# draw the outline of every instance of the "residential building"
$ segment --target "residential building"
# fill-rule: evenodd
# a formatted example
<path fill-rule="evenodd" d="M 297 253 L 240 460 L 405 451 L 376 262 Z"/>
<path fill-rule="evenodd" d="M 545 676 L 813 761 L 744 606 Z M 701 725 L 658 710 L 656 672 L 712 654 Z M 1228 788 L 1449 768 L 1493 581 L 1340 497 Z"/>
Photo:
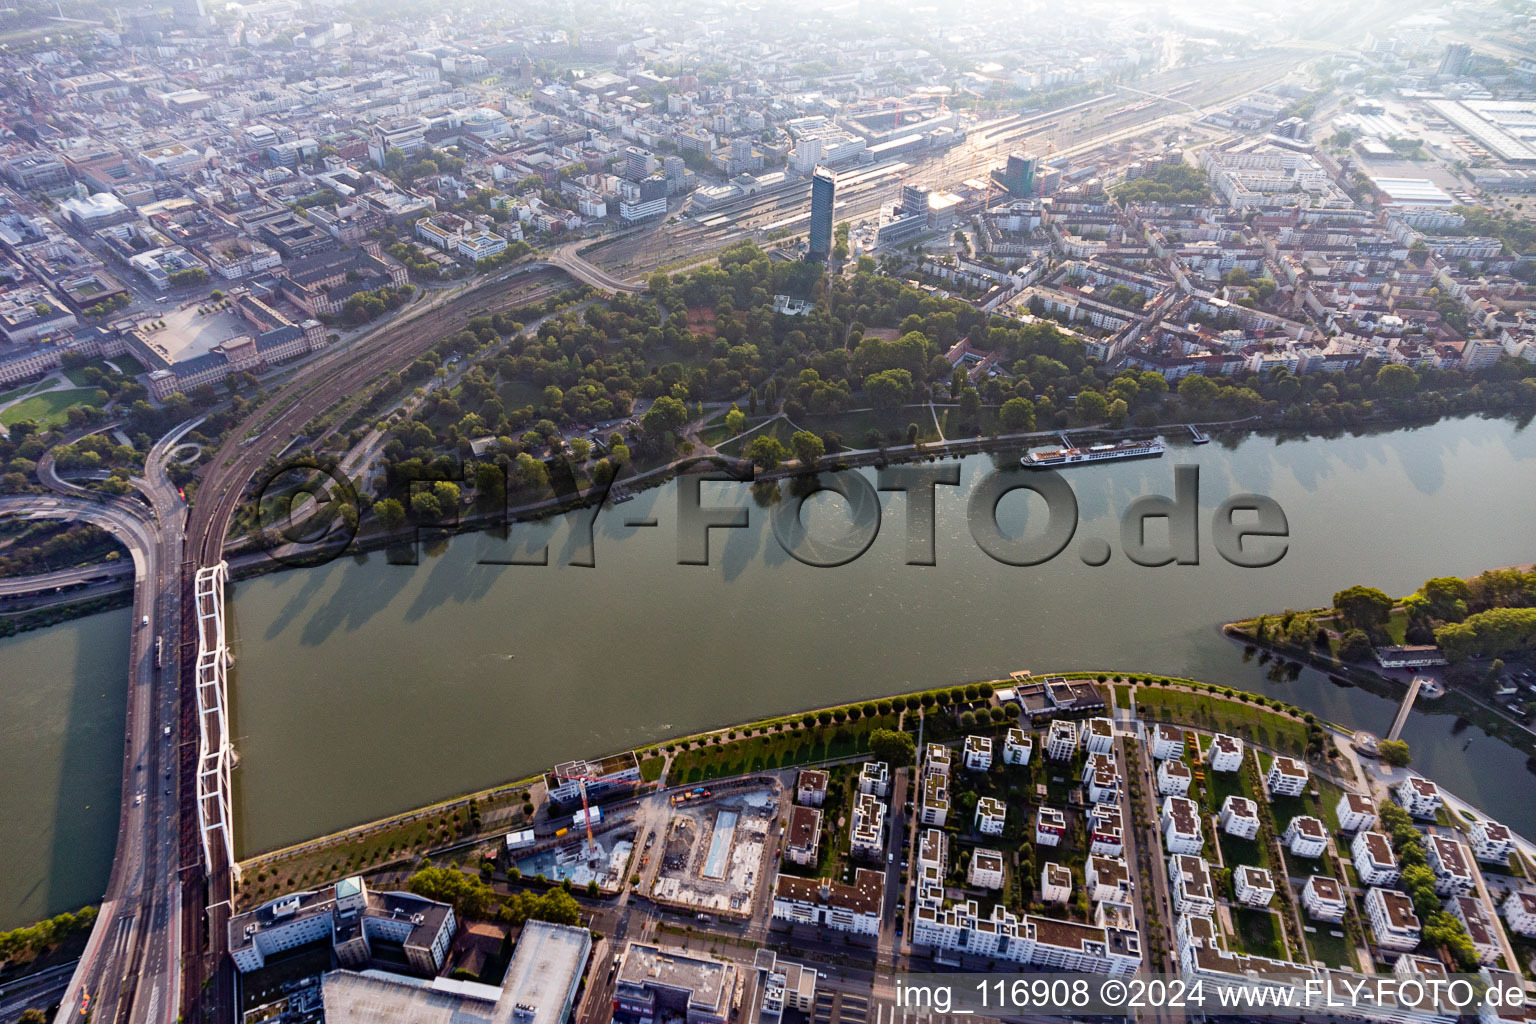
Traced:
<path fill-rule="evenodd" d="M 1124 849 L 1124 835 L 1122 815 L 1120 807 L 1117 803 L 1098 803 L 1089 807 L 1086 813 L 1090 854 L 1120 856 Z"/>
<path fill-rule="evenodd" d="M 1321 875 L 1312 875 L 1302 889 L 1302 905 L 1312 919 L 1330 922 L 1340 922 L 1348 909 L 1342 886 L 1336 879 Z"/>
<path fill-rule="evenodd" d="M 1028 765 L 1032 753 L 1033 739 L 1018 728 L 1009 728 L 1004 741 L 1003 754 L 1004 765 Z"/>
<path fill-rule="evenodd" d="M 1432 782 L 1419 776 L 1410 776 L 1394 788 L 1393 794 L 1398 803 L 1411 815 L 1418 818 L 1429 820 L 1435 819 L 1443 803 L 1439 788 Z"/>
<path fill-rule="evenodd" d="M 1474 866 L 1466 847 L 1456 840 L 1445 836 L 1433 835 L 1426 838 L 1426 861 L 1436 877 L 1435 892 L 1443 897 L 1465 895 L 1473 890 L 1476 883 Z"/>
<path fill-rule="evenodd" d="M 974 822 L 975 831 L 988 835 L 1002 835 L 1006 818 L 1006 803 L 998 798 L 987 796 L 977 800 Z"/>
<path fill-rule="evenodd" d="M 1014 687 L 1014 695 L 1025 714 L 1033 721 L 1067 714 L 1082 715 L 1103 711 L 1108 705 L 1103 692 L 1090 680 L 1069 680 L 1062 677 L 1054 677 L 1044 681 L 1022 683 Z"/>
<path fill-rule="evenodd" d="M 1260 825 L 1256 803 L 1250 799 L 1233 794 L 1226 797 L 1221 808 L 1218 819 L 1221 827 L 1226 833 L 1243 839 L 1252 840 L 1256 838 Z"/>
<path fill-rule="evenodd" d="M 1059 809 L 1042 806 L 1037 809 L 1035 828 L 1035 844 L 1045 846 L 1057 846 L 1066 833 L 1066 817 Z"/>
<path fill-rule="evenodd" d="M 1343 793 L 1336 803 L 1336 813 L 1341 831 L 1356 832 L 1374 827 L 1377 817 L 1375 806 L 1369 797 L 1355 793 Z"/>
<path fill-rule="evenodd" d="M 1480 819 L 1472 823 L 1470 830 L 1470 841 L 1473 852 L 1477 860 L 1490 864 L 1507 865 L 1509 856 L 1513 846 L 1513 835 L 1507 827 L 1488 819 Z"/>
<path fill-rule="evenodd" d="M 1192 773 L 1188 765 L 1182 760 L 1170 758 L 1159 762 L 1156 777 L 1159 795 L 1167 796 L 1171 795 L 1186 796 L 1192 781 Z"/>
<path fill-rule="evenodd" d="M 1168 875 L 1174 908 L 1177 913 L 1207 916 L 1215 912 L 1215 895 L 1208 864 L 1201 856 L 1187 854 L 1173 854 L 1168 861 Z"/>
<path fill-rule="evenodd" d="M 1500 908 L 1511 932 L 1526 938 L 1536 938 L 1536 891 L 1528 889 L 1517 889 L 1509 892 Z"/>
<path fill-rule="evenodd" d="M 1212 771 L 1235 772 L 1241 768 L 1243 757 L 1243 744 L 1240 739 L 1224 734 L 1216 734 L 1212 739 L 1207 754 L 1207 763 Z"/>
<path fill-rule="evenodd" d="M 737 985 L 737 968 L 735 964 L 705 955 L 631 941 L 625 949 L 614 980 L 613 1019 L 621 1024 L 639 1024 L 659 1020 L 673 1020 L 688 1024 L 724 1024 L 733 1014 L 733 1000 Z"/>
<path fill-rule="evenodd" d="M 1400 877 L 1400 869 L 1388 837 L 1381 833 L 1373 831 L 1363 831 L 1356 835 L 1351 845 L 1351 859 L 1361 885 L 1374 886 L 1391 885 L 1396 883 Z"/>
<path fill-rule="evenodd" d="M 1121 903 L 1130 903 L 1132 888 L 1128 864 L 1123 858 L 1090 854 L 1085 865 L 1085 880 L 1090 901 L 1095 904 L 1106 901 Z"/>
<path fill-rule="evenodd" d="M 812 187 L 808 258 L 814 262 L 826 263 L 831 258 L 836 184 L 836 173 L 828 168 L 816 167 L 812 174 Z"/>
<path fill-rule="evenodd" d="M 1082 734 L 1083 747 L 1091 754 L 1111 755 L 1114 748 L 1114 732 L 1112 720 L 1102 717 L 1094 717 L 1084 723 Z"/>
<path fill-rule="evenodd" d="M 797 805 L 791 807 L 788 824 L 783 839 L 783 857 L 790 862 L 804 867 L 818 864 L 818 851 L 821 828 L 821 811 L 816 808 Z"/>
<path fill-rule="evenodd" d="M 457 251 L 460 256 L 471 262 L 491 258 L 507 250 L 508 242 L 504 237 L 486 230 L 479 230 L 459 236 L 457 244 Z"/>
<path fill-rule="evenodd" d="M 1500 925 L 1494 917 L 1488 913 L 1482 900 L 1474 896 L 1464 894 L 1455 896 L 1448 901 L 1446 908 L 1464 927 L 1481 963 L 1490 967 L 1498 962 L 1502 954 L 1502 937 L 1499 933 Z"/>
<path fill-rule="evenodd" d="M 761 947 L 756 951 L 753 965 L 758 977 L 758 990 L 761 994 L 759 1005 L 759 1019 L 775 1020 L 781 1018 L 785 1010 L 793 1010 L 809 1018 L 814 1014 L 817 971 L 804 965 L 779 959 L 775 951 Z"/>
<path fill-rule="evenodd" d="M 452 907 L 405 892 L 371 892 L 360 877 L 349 877 L 325 889 L 292 894 L 269 901 L 254 910 L 233 916 L 227 924 L 230 955 L 242 974 L 265 966 L 268 956 L 326 940 L 344 967 L 358 967 L 373 959 L 372 943 L 379 940 L 400 946 L 412 971 L 429 976 L 441 971 L 457 925 Z"/>
<path fill-rule="evenodd" d="M 883 854 L 886 805 L 873 793 L 860 793 L 856 796 L 851 823 L 850 854 L 855 857 L 871 860 L 879 860 Z"/>
<path fill-rule="evenodd" d="M 974 848 L 967 870 L 967 884 L 973 887 L 1000 890 L 1004 887 L 1003 857 L 1000 851 L 986 848 Z"/>
<path fill-rule="evenodd" d="M 889 767 L 886 762 L 878 761 L 869 761 L 864 763 L 861 769 L 859 784 L 860 793 L 873 795 L 883 799 L 889 797 L 890 774 Z"/>
<path fill-rule="evenodd" d="M 1108 974 L 1121 977 L 1134 974 L 1142 964 L 1139 934 L 1131 927 L 1087 925 L 1035 915 L 1016 917 L 1001 904 L 995 905 L 990 918 L 981 918 L 976 901 L 967 901 L 946 909 L 938 902 L 922 901 L 913 913 L 912 942 L 949 955 L 965 955 L 1028 965 L 1051 970 Z"/>
<path fill-rule="evenodd" d="M 942 826 L 946 823 L 949 806 L 948 784 L 947 775 L 928 773 L 922 778 L 919 819 L 923 824 L 933 826 Z"/>
<path fill-rule="evenodd" d="M 968 771 L 986 771 L 990 769 L 992 761 L 992 741 L 988 737 L 973 735 L 967 735 L 964 740 L 962 754 L 962 762 Z"/>
<path fill-rule="evenodd" d="M 1042 903 L 1066 903 L 1071 898 L 1073 886 L 1072 875 L 1069 868 L 1056 862 L 1046 862 L 1042 870 L 1040 882 L 1039 899 Z"/>
<path fill-rule="evenodd" d="M 1296 816 L 1291 819 L 1282 837 L 1290 853 L 1294 856 L 1312 858 L 1322 857 L 1327 847 L 1327 832 L 1322 820 L 1309 816 Z"/>
<path fill-rule="evenodd" d="M 1064 762 L 1070 760 L 1077 746 L 1077 731 L 1073 722 L 1061 718 L 1050 721 L 1046 742 L 1046 755 L 1051 761 Z"/>
<path fill-rule="evenodd" d="M 1164 799 L 1161 811 L 1161 824 L 1165 850 L 1175 854 L 1199 854 L 1203 847 L 1203 838 L 1198 806 L 1189 798 L 1177 796 L 1169 796 Z"/>
<path fill-rule="evenodd" d="M 852 884 L 823 879 L 805 879 L 781 873 L 777 876 L 772 915 L 776 919 L 793 923 L 817 925 L 863 935 L 875 935 L 879 933 L 884 887 L 884 872 L 861 867 L 856 869 Z"/>
<path fill-rule="evenodd" d="M 1087 788 L 1089 798 L 1094 804 L 1107 803 L 1117 803 L 1120 795 L 1121 776 L 1112 754 L 1088 753 L 1081 780 Z"/>
<path fill-rule="evenodd" d="M 813 807 L 823 807 L 826 798 L 829 778 L 826 771 L 811 769 L 801 769 L 797 775 L 796 802 L 804 806 Z"/>
<path fill-rule="evenodd" d="M 1273 899 L 1276 891 L 1274 882 L 1268 870 L 1250 865 L 1239 865 L 1234 871 L 1234 892 L 1237 900 L 1246 905 L 1256 907 L 1267 907 Z"/>
<path fill-rule="evenodd" d="M 1266 791 L 1272 796 L 1300 796 L 1306 787 L 1309 779 L 1308 769 L 1303 763 L 1287 756 L 1276 756 L 1272 762 L 1265 778 Z"/>
<path fill-rule="evenodd" d="M 1151 733 L 1152 741 L 1152 755 L 1156 760 L 1181 759 L 1185 753 L 1186 743 L 1183 731 L 1177 727 L 1164 724 L 1159 724 L 1152 727 Z"/>
<path fill-rule="evenodd" d="M 1363 910 L 1370 923 L 1378 944 L 1384 948 L 1402 951 L 1412 950 L 1419 944 L 1421 932 L 1420 923 L 1414 910 L 1412 900 L 1405 894 L 1398 891 L 1374 887 L 1369 889 L 1363 903 Z"/>

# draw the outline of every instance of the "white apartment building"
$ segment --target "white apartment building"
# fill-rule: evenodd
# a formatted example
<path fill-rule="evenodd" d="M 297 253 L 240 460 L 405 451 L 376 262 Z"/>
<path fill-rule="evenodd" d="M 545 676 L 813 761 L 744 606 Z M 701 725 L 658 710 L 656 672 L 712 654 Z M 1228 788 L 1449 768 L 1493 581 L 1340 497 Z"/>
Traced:
<path fill-rule="evenodd" d="M 1109 803 L 1117 803 L 1120 795 L 1121 775 L 1113 757 L 1109 754 L 1089 753 L 1086 760 L 1081 782 L 1086 785 L 1089 798 L 1094 804 Z"/>
<path fill-rule="evenodd" d="M 801 769 L 797 777 L 797 803 L 810 807 L 822 807 L 825 801 L 828 788 L 828 775 L 825 771 L 810 769 Z"/>
<path fill-rule="evenodd" d="M 1471 848 L 1477 860 L 1487 863 L 1503 865 L 1507 863 L 1513 844 L 1512 832 L 1505 826 L 1487 819 L 1479 819 L 1472 824 L 1470 831 Z"/>
<path fill-rule="evenodd" d="M 1327 832 L 1324 823 L 1319 819 L 1309 816 L 1298 816 L 1291 819 L 1282 838 L 1291 854 L 1295 856 L 1311 858 L 1320 858 L 1327 849 Z"/>
<path fill-rule="evenodd" d="M 1183 854 L 1175 854 L 1169 858 L 1168 874 L 1175 912 L 1182 914 L 1211 915 L 1215 910 L 1215 895 L 1208 864 L 1202 857 Z"/>
<path fill-rule="evenodd" d="M 974 825 L 976 831 L 986 835 L 1002 835 L 1006 818 L 1006 803 L 994 797 L 987 796 L 979 799 L 976 806 Z"/>
<path fill-rule="evenodd" d="M 1358 833 L 1351 845 L 1351 860 L 1362 885 L 1377 886 L 1396 884 L 1400 877 L 1400 869 L 1388 837 L 1381 833 L 1369 830 Z"/>
<path fill-rule="evenodd" d="M 1161 825 L 1166 851 L 1175 854 L 1199 854 L 1203 847 L 1203 837 L 1198 806 L 1193 800 L 1179 796 L 1165 797 L 1161 811 Z"/>
<path fill-rule="evenodd" d="M 863 764 L 860 775 L 859 786 L 860 793 L 870 794 L 884 799 L 889 796 L 890 773 L 888 763 L 880 761 L 868 761 Z"/>
<path fill-rule="evenodd" d="M 1234 879 L 1234 891 L 1237 900 L 1246 905 L 1256 907 L 1267 907 L 1273 899 L 1276 891 L 1270 872 L 1264 869 L 1243 864 L 1236 869 Z"/>
<path fill-rule="evenodd" d="M 1050 807 L 1042 806 L 1037 809 L 1035 828 L 1035 844 L 1045 846 L 1055 846 L 1060 843 L 1066 832 L 1066 820 L 1062 811 Z"/>
<path fill-rule="evenodd" d="M 1219 824 L 1226 833 L 1243 839 L 1252 840 L 1256 838 L 1260 824 L 1256 805 L 1253 800 L 1233 794 L 1226 797 L 1219 814 Z"/>
<path fill-rule="evenodd" d="M 1244 748 L 1241 740 L 1235 737 L 1218 733 L 1212 738 L 1207 754 L 1207 763 L 1212 771 L 1235 772 L 1241 768 Z"/>
<path fill-rule="evenodd" d="M 1003 751 L 1003 762 L 1008 765 L 1028 765 L 1032 753 L 1033 741 L 1021 728 L 1010 728 L 1005 736 Z"/>
<path fill-rule="evenodd" d="M 1266 791 L 1272 796 L 1300 796 L 1305 789 L 1309 779 L 1309 771 L 1304 764 L 1292 758 L 1284 756 L 1276 756 L 1272 762 L 1265 778 Z"/>
<path fill-rule="evenodd" d="M 1054 862 L 1046 862 L 1041 873 L 1039 897 L 1042 903 L 1066 903 L 1071 897 L 1073 887 L 1071 870 L 1064 865 Z"/>
<path fill-rule="evenodd" d="M 1466 895 L 1474 889 L 1476 882 L 1473 863 L 1465 847 L 1455 839 L 1438 835 L 1427 837 L 1426 850 L 1427 863 L 1436 876 L 1435 892 L 1443 897 Z"/>
<path fill-rule="evenodd" d="M 817 864 L 822 812 L 816 808 L 796 805 L 791 808 L 782 848 L 785 859 L 798 865 L 807 866 Z"/>
<path fill-rule="evenodd" d="M 880 859 L 884 846 L 884 826 L 887 807 L 879 798 L 871 793 L 860 793 L 856 796 L 851 823 L 850 855 L 871 860 Z"/>
<path fill-rule="evenodd" d="M 992 741 L 988 737 L 973 735 L 967 735 L 964 741 L 962 759 L 965 768 L 970 771 L 986 771 L 990 769 L 992 761 Z"/>
<path fill-rule="evenodd" d="M 1421 928 L 1411 900 L 1407 895 L 1399 891 L 1373 887 L 1368 891 L 1363 904 L 1363 908 L 1378 942 L 1383 948 L 1407 952 L 1419 945 Z"/>
<path fill-rule="evenodd" d="M 1192 772 L 1186 763 L 1180 760 L 1170 758 L 1161 761 L 1158 766 L 1156 777 L 1159 795 L 1167 796 L 1172 795 L 1185 796 L 1189 791 L 1192 779 Z"/>
<path fill-rule="evenodd" d="M 1498 932 L 1500 925 L 1487 911 L 1479 898 L 1469 895 L 1458 895 L 1449 900 L 1446 908 L 1464 927 L 1481 963 L 1490 967 L 1498 962 L 1502 954 L 1502 937 Z"/>
<path fill-rule="evenodd" d="M 1343 889 L 1337 880 L 1327 876 L 1312 875 L 1302 890 L 1302 905 L 1312 919 L 1328 922 L 1339 922 L 1346 915 L 1347 905 Z"/>
<path fill-rule="evenodd" d="M 1400 783 L 1393 791 L 1395 799 L 1412 816 L 1430 821 L 1436 817 L 1443 803 L 1442 797 L 1438 788 L 1434 783 L 1421 777 L 1412 776 Z"/>
<path fill-rule="evenodd" d="M 863 935 L 877 935 L 880 928 L 885 876 L 883 872 L 861 867 L 856 869 L 853 884 L 834 882 L 829 879 L 811 879 L 779 874 L 776 881 L 772 915 L 776 919 L 798 924 L 817 925 Z"/>
<path fill-rule="evenodd" d="M 921 802 L 919 819 L 925 825 L 942 827 L 946 823 L 949 806 L 948 781 L 946 775 L 930 773 L 924 776 L 921 783 Z"/>
<path fill-rule="evenodd" d="M 1503 902 L 1501 909 L 1510 930 L 1516 934 L 1528 938 L 1536 937 L 1536 891 L 1524 889 L 1510 892 Z"/>
<path fill-rule="evenodd" d="M 1158 724 L 1151 729 L 1151 746 L 1154 759 L 1163 760 L 1174 758 L 1182 758 L 1186 748 L 1186 741 L 1182 730 L 1171 725 Z"/>
<path fill-rule="evenodd" d="M 1124 836 L 1122 815 L 1120 805 L 1113 803 L 1101 803 L 1090 806 L 1086 814 L 1090 848 L 1090 854 L 1120 856 L 1124 848 Z"/>
<path fill-rule="evenodd" d="M 967 870 L 967 884 L 973 887 L 1000 890 L 1004 887 L 1003 857 L 1000 851 L 986 848 L 977 848 L 972 851 L 972 855 Z"/>
<path fill-rule="evenodd" d="M 1128 976 L 1135 973 L 1143 964 L 1138 933 L 1132 928 L 1087 925 L 1032 915 L 1017 917 L 1000 904 L 994 906 L 991 918 L 981 918 L 975 900 L 946 908 L 934 901 L 920 901 L 913 915 L 912 940 L 915 945 L 926 946 L 938 952 L 983 957 L 1057 970 Z"/>
<path fill-rule="evenodd" d="M 1085 749 L 1092 754 L 1112 754 L 1114 745 L 1114 732 L 1112 720 L 1104 717 L 1097 717 L 1087 720 L 1083 727 L 1082 740 Z"/>
<path fill-rule="evenodd" d="M 1341 830 L 1347 832 L 1356 832 L 1374 827 L 1377 819 L 1376 807 L 1368 797 L 1354 793 L 1343 793 L 1336 804 L 1336 813 Z"/>
<path fill-rule="evenodd" d="M 1062 719 L 1053 719 L 1049 725 L 1046 743 L 1046 753 L 1048 758 L 1054 761 L 1063 762 L 1070 760 L 1077 745 L 1077 733 L 1075 725 L 1070 721 Z"/>

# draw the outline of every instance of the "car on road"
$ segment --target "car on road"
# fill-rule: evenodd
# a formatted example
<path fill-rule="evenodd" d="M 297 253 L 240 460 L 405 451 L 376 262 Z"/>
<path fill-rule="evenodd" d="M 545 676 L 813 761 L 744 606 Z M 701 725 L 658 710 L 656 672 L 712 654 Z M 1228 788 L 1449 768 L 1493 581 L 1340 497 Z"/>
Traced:
<path fill-rule="evenodd" d="M 149 623 L 148 615 L 141 616 L 141 627 L 147 627 Z"/>

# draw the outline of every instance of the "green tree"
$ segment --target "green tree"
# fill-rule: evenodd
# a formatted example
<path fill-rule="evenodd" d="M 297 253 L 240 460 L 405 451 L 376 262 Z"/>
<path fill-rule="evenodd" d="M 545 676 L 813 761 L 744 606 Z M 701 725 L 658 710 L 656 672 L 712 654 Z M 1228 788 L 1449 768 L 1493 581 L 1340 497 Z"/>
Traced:
<path fill-rule="evenodd" d="M 1376 387 L 1383 393 L 1395 397 L 1403 397 L 1416 391 L 1420 383 L 1419 375 L 1413 368 L 1403 364 L 1388 363 L 1378 370 L 1375 380 Z"/>
<path fill-rule="evenodd" d="M 913 390 L 912 374 L 907 369 L 888 369 L 868 375 L 864 381 L 864 387 L 869 396 L 872 405 L 879 409 L 895 409 L 905 404 L 910 400 Z"/>
<path fill-rule="evenodd" d="M 1021 397 L 1008 398 L 1002 405 L 1000 411 L 1000 421 L 1003 428 L 1010 432 L 1016 433 L 1033 431 L 1035 427 L 1035 406 L 1031 400 Z"/>
<path fill-rule="evenodd" d="M 746 415 L 733 403 L 726 415 L 724 421 L 728 436 L 736 436 L 744 431 L 746 424 Z"/>
<path fill-rule="evenodd" d="M 876 759 L 887 763 L 892 770 L 913 764 L 915 757 L 915 740 L 910 733 L 888 729 L 875 729 L 869 733 L 869 746 L 871 755 Z"/>
<path fill-rule="evenodd" d="M 1078 421 L 1084 424 L 1094 424 L 1102 422 L 1108 417 L 1108 404 L 1103 394 L 1089 390 L 1084 390 L 1078 394 L 1075 407 Z"/>
<path fill-rule="evenodd" d="M 1386 625 L 1395 602 L 1380 589 L 1357 585 L 1333 594 L 1332 604 L 1342 619 L 1350 626 L 1368 632 Z"/>
<path fill-rule="evenodd" d="M 372 507 L 374 513 L 384 527 L 388 530 L 395 530 L 404 523 L 406 516 L 405 510 L 400 501 L 394 498 L 387 498 L 376 502 Z"/>
<path fill-rule="evenodd" d="M 790 446 L 794 453 L 796 458 L 803 467 L 813 467 L 825 453 L 825 445 L 821 438 L 813 432 L 805 430 L 801 430 L 794 433 L 790 439 Z"/>
<path fill-rule="evenodd" d="M 781 442 L 769 435 L 759 435 L 748 445 L 745 454 L 753 463 L 765 469 L 774 469 L 790 454 Z"/>
<path fill-rule="evenodd" d="M 1378 746 L 1378 752 L 1382 760 L 1388 764 L 1397 767 L 1406 767 L 1411 763 L 1412 757 L 1408 742 L 1401 740 L 1382 740 Z"/>
<path fill-rule="evenodd" d="M 1364 661 L 1372 657 L 1373 650 L 1368 636 L 1363 630 L 1352 629 L 1345 632 L 1341 637 L 1337 653 L 1340 660 L 1357 662 Z"/>

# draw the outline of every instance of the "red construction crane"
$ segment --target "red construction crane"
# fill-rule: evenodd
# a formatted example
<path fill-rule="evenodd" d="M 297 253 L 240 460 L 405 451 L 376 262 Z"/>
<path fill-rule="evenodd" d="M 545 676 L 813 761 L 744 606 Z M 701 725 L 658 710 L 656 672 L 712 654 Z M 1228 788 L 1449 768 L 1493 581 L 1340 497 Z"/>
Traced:
<path fill-rule="evenodd" d="M 562 780 L 578 782 L 582 800 L 583 815 L 588 852 L 594 852 L 595 846 L 591 826 L 590 808 L 587 790 L 587 782 L 604 782 L 609 780 L 599 776 L 569 774 L 559 776 Z M 637 782 L 632 784 L 636 789 L 647 788 L 656 784 L 648 782 Z"/>

